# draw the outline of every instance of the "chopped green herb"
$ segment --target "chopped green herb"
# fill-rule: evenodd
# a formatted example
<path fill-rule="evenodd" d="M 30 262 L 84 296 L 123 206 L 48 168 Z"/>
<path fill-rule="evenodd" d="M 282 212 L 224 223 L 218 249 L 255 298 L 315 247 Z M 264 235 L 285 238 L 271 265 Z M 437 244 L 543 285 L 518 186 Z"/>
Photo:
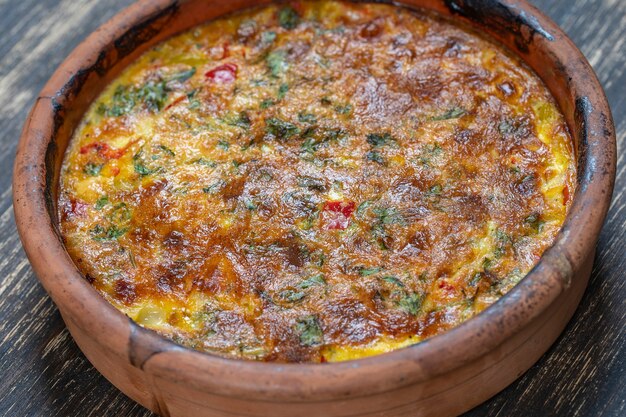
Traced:
<path fill-rule="evenodd" d="M 285 51 L 281 50 L 276 50 L 268 54 L 265 60 L 266 64 L 269 69 L 272 76 L 278 78 L 282 74 L 288 69 L 288 64 L 286 60 L 286 55 Z"/>
<path fill-rule="evenodd" d="M 380 279 L 391 284 L 395 285 L 399 287 L 405 287 L 404 283 L 401 282 L 397 277 L 393 276 L 383 276 L 385 277 L 381 277 Z"/>
<path fill-rule="evenodd" d="M 358 206 L 356 211 L 357 215 L 359 215 L 363 214 L 372 203 L 373 202 L 369 200 L 365 200 L 367 201 L 364 201 Z"/>
<path fill-rule="evenodd" d="M 230 148 L 230 143 L 224 140 L 219 140 L 217 146 L 219 148 L 226 151 Z"/>
<path fill-rule="evenodd" d="M 396 140 L 388 133 L 372 133 L 367 135 L 366 139 L 369 144 L 376 147 L 380 147 L 385 145 Z"/>
<path fill-rule="evenodd" d="M 382 208 L 378 207 L 373 209 L 372 211 L 376 217 L 376 219 L 372 225 L 370 230 L 373 236 L 376 240 L 381 249 L 386 250 L 388 249 L 388 241 L 390 237 L 387 231 L 386 225 L 395 224 L 405 225 L 406 223 L 404 218 L 400 212 L 395 208 Z"/>
<path fill-rule="evenodd" d="M 133 161 L 134 171 L 141 176 L 147 176 L 157 171 L 147 168 L 144 163 L 142 160 L 143 151 L 141 150 L 133 156 Z"/>
<path fill-rule="evenodd" d="M 128 251 L 128 256 L 132 266 L 135 268 L 137 267 L 136 260 L 134 255 L 132 251 Z"/>
<path fill-rule="evenodd" d="M 302 187 L 317 191 L 325 191 L 329 188 L 324 181 L 320 179 L 312 177 L 306 176 L 300 176 L 298 179 L 298 186 Z"/>
<path fill-rule="evenodd" d="M 431 186 L 428 191 L 428 194 L 432 196 L 437 196 L 441 194 L 443 189 L 442 185 L 438 184 L 434 184 L 436 185 Z"/>
<path fill-rule="evenodd" d="M 323 132 L 321 139 L 317 139 L 313 136 L 318 136 L 318 130 L 311 126 L 304 131 L 301 136 L 306 138 L 306 139 L 301 146 L 302 151 L 312 154 L 316 152 L 319 148 L 329 143 L 329 142 L 338 140 L 343 137 L 347 133 L 342 129 L 329 129 Z"/>
<path fill-rule="evenodd" d="M 373 209 L 373 213 L 377 216 L 377 220 L 381 223 L 385 225 L 392 224 L 398 224 L 405 225 L 405 220 L 401 213 L 399 212 L 397 208 L 393 207 L 389 207 L 387 208 L 377 208 Z"/>
<path fill-rule="evenodd" d="M 298 291 L 298 292 L 290 289 L 280 292 L 279 295 L 280 299 L 291 303 L 297 302 L 303 299 L 306 295 L 304 292 Z"/>
<path fill-rule="evenodd" d="M 385 228 L 383 224 L 378 222 L 372 225 L 370 230 L 372 234 L 379 246 L 383 250 L 388 250 L 389 248 L 387 244 L 389 237 Z"/>
<path fill-rule="evenodd" d="M 129 113 L 135 106 L 136 102 L 136 98 L 132 88 L 119 85 L 116 89 L 113 95 L 110 105 L 107 105 L 101 102 L 97 110 L 99 114 L 111 117 L 117 117 Z"/>
<path fill-rule="evenodd" d="M 285 83 L 284 83 L 279 86 L 278 94 L 277 96 L 279 100 L 282 100 L 285 96 L 289 90 L 289 85 Z"/>
<path fill-rule="evenodd" d="M 341 137 L 345 135 L 346 133 L 347 132 L 342 129 L 330 129 L 325 132 L 324 137 L 324 141 L 332 141 L 337 140 Z"/>
<path fill-rule="evenodd" d="M 363 267 L 359 269 L 359 275 L 362 276 L 368 276 L 373 275 L 378 273 L 383 269 L 379 267 L 375 267 L 367 268 Z"/>
<path fill-rule="evenodd" d="M 300 222 L 299 225 L 300 229 L 305 230 L 310 230 L 313 226 L 315 222 L 319 215 L 318 212 L 314 212 L 314 213 L 310 215 Z"/>
<path fill-rule="evenodd" d="M 295 28 L 299 24 L 300 18 L 297 12 L 292 7 L 288 6 L 283 8 L 279 11 L 278 18 L 280 26 L 284 28 L 289 30 Z"/>
<path fill-rule="evenodd" d="M 127 232 L 128 228 L 119 228 L 115 225 L 112 225 L 105 229 L 101 225 L 97 225 L 90 230 L 91 235 L 93 240 L 100 242 L 108 241 L 117 239 L 123 235 Z"/>
<path fill-rule="evenodd" d="M 131 219 L 131 212 L 127 205 L 123 202 L 114 206 L 113 210 L 109 216 L 110 220 L 114 223 L 124 223 Z"/>
<path fill-rule="evenodd" d="M 305 123 L 314 124 L 318 121 L 315 115 L 310 113 L 299 113 L 298 116 L 298 121 L 302 123 Z"/>
<path fill-rule="evenodd" d="M 506 136 L 514 132 L 516 130 L 515 129 L 512 123 L 511 124 L 508 120 L 504 120 L 499 123 L 498 128 L 499 132 L 502 136 Z"/>
<path fill-rule="evenodd" d="M 291 137 L 300 133 L 300 129 L 295 125 L 289 122 L 273 117 L 265 120 L 266 124 L 266 128 L 267 132 L 271 134 L 275 137 L 279 139 L 288 139 Z"/>
<path fill-rule="evenodd" d="M 156 81 L 152 80 L 140 87 L 118 85 L 113 95 L 109 105 L 101 103 L 97 110 L 99 114 L 105 115 L 111 117 L 116 117 L 124 115 L 130 112 L 139 104 L 143 104 L 147 110 L 154 112 L 160 111 L 163 107 L 167 99 L 168 89 L 164 80 Z"/>
<path fill-rule="evenodd" d="M 190 100 L 190 102 L 188 106 L 188 109 L 193 110 L 199 108 L 201 105 L 200 101 L 193 99 L 194 100 Z"/>
<path fill-rule="evenodd" d="M 369 161 L 375 162 L 381 165 L 385 165 L 385 161 L 382 155 L 377 151 L 368 151 L 366 155 L 366 159 Z"/>
<path fill-rule="evenodd" d="M 531 227 L 535 233 L 539 233 L 543 230 L 543 226 L 545 222 L 541 220 L 541 215 L 537 213 L 533 213 L 524 219 L 524 223 L 525 223 Z"/>
<path fill-rule="evenodd" d="M 496 248 L 494 251 L 494 257 L 497 259 L 501 258 L 505 253 L 507 248 L 512 242 L 511 237 L 502 231 L 498 229 L 496 232 L 496 237 L 497 243 Z"/>
<path fill-rule="evenodd" d="M 255 144 L 255 139 L 253 138 L 249 140 L 247 144 L 241 145 L 241 150 L 244 151 L 248 150 L 249 148 Z"/>
<path fill-rule="evenodd" d="M 246 112 L 240 112 L 234 117 L 228 117 L 223 120 L 229 125 L 239 127 L 243 129 L 249 129 L 251 124 L 251 120 Z"/>
<path fill-rule="evenodd" d="M 418 294 L 414 293 L 406 294 L 398 301 L 398 308 L 403 311 L 411 315 L 416 316 L 419 312 L 421 308 L 422 303 L 422 299 Z"/>
<path fill-rule="evenodd" d="M 273 42 L 276 38 L 276 33 L 273 31 L 266 31 L 261 33 L 261 42 L 265 44 L 269 44 Z"/>
<path fill-rule="evenodd" d="M 475 287 L 480 282 L 483 277 L 483 273 L 481 272 L 476 272 L 472 277 L 469 282 L 469 284 L 471 287 Z"/>
<path fill-rule="evenodd" d="M 299 336 L 301 344 L 305 346 L 317 346 L 323 344 L 323 333 L 317 318 L 311 315 L 302 318 L 297 321 L 295 329 Z"/>
<path fill-rule="evenodd" d="M 92 162 L 88 162 L 84 167 L 83 172 L 84 170 L 84 173 L 90 176 L 98 176 L 103 168 L 104 164 L 97 164 Z"/>
<path fill-rule="evenodd" d="M 100 197 L 99 197 L 95 204 L 95 208 L 96 210 L 100 210 L 106 206 L 109 202 L 109 200 L 108 196 L 104 195 Z"/>
<path fill-rule="evenodd" d="M 274 100 L 270 99 L 265 99 L 261 102 L 260 107 L 262 109 L 266 109 L 276 104 L 276 103 Z"/>
<path fill-rule="evenodd" d="M 192 161 L 191 163 L 193 163 L 213 168 L 217 166 L 217 163 L 211 160 L 202 157 Z"/>
<path fill-rule="evenodd" d="M 158 149 L 162 150 L 161 151 L 169 156 L 174 157 L 175 155 L 175 154 L 171 149 L 164 145 L 158 145 Z"/>
<path fill-rule="evenodd" d="M 258 207 L 256 203 L 250 198 L 249 197 L 245 197 L 241 199 L 243 203 L 246 208 L 247 209 L 251 211 L 256 210 Z"/>
<path fill-rule="evenodd" d="M 309 137 L 302 143 L 301 148 L 304 152 L 312 154 L 318 149 L 320 144 L 313 138 Z"/>
<path fill-rule="evenodd" d="M 298 288 L 304 290 L 317 285 L 325 285 L 327 284 L 323 274 L 319 274 L 311 277 L 301 282 L 297 285 Z"/>
<path fill-rule="evenodd" d="M 493 263 L 493 262 L 491 258 L 486 257 L 483 259 L 482 266 L 484 271 L 488 270 L 492 267 Z"/>
<path fill-rule="evenodd" d="M 466 114 L 467 112 L 466 110 L 460 107 L 453 107 L 444 113 L 438 116 L 431 118 L 432 121 L 439 121 L 459 118 Z"/>
<path fill-rule="evenodd" d="M 135 92 L 137 99 L 145 105 L 147 109 L 154 112 L 159 111 L 163 108 L 167 98 L 168 91 L 164 81 L 150 81 Z"/>
<path fill-rule="evenodd" d="M 335 106 L 335 111 L 339 114 L 344 114 L 342 115 L 349 114 L 352 110 L 352 106 L 351 104 L 347 104 L 342 106 L 341 105 Z"/>
<path fill-rule="evenodd" d="M 186 81 L 192 77 L 196 72 L 196 68 L 192 67 L 191 69 L 177 73 L 170 78 L 169 81 L 176 81 L 182 83 Z"/>
<path fill-rule="evenodd" d="M 437 157 L 443 153 L 443 150 L 439 144 L 435 143 L 436 144 L 429 144 L 425 146 L 421 153 L 421 155 L 418 159 L 418 162 L 426 166 L 430 166 L 432 159 Z"/>
<path fill-rule="evenodd" d="M 225 184 L 226 183 L 222 180 L 218 180 L 212 184 L 202 189 L 203 192 L 209 194 L 214 194 L 218 192 Z"/>

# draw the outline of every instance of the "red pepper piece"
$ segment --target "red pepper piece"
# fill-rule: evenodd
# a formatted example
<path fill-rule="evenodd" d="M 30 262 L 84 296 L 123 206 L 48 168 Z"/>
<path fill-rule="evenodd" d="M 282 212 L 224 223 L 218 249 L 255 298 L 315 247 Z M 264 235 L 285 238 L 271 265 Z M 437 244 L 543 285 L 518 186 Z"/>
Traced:
<path fill-rule="evenodd" d="M 230 56 L 230 46 L 228 42 L 225 42 L 223 45 L 223 52 L 222 59 L 224 59 Z M 236 69 L 236 66 L 235 67 Z"/>
<path fill-rule="evenodd" d="M 566 205 L 568 204 L 570 198 L 569 187 L 566 185 L 565 185 L 562 191 L 563 197 L 563 204 Z"/>
<path fill-rule="evenodd" d="M 444 280 L 442 280 L 439 284 L 439 288 L 444 290 L 447 292 L 453 292 L 455 289 L 455 287 Z"/>
<path fill-rule="evenodd" d="M 94 142 L 80 148 L 80 153 L 85 154 L 91 151 L 91 150 L 95 150 L 98 154 L 101 157 L 108 160 L 111 159 L 117 159 L 124 155 L 126 148 L 120 149 L 112 149 L 108 144 L 101 142 Z"/>
<path fill-rule="evenodd" d="M 230 63 L 226 63 L 210 70 L 204 75 L 213 82 L 221 84 L 230 83 L 236 80 L 238 67 L 234 64 Z"/>
<path fill-rule="evenodd" d="M 325 202 L 322 214 L 325 225 L 326 228 L 330 230 L 340 229 L 342 230 L 347 228 L 349 224 L 351 216 L 357 207 L 354 201 L 333 201 L 331 202 Z"/>
<path fill-rule="evenodd" d="M 289 5 L 299 14 L 297 15 L 302 15 L 304 12 L 304 6 L 302 2 L 300 1 L 296 1 L 294 2 L 290 2 Z"/>
<path fill-rule="evenodd" d="M 221 60 L 229 57 L 230 55 L 230 49 L 229 42 L 225 42 L 221 45 L 217 45 L 210 48 L 208 52 L 210 57 L 213 59 L 217 60 Z"/>
<path fill-rule="evenodd" d="M 171 108 L 177 104 L 181 102 L 186 99 L 186 96 L 184 95 L 179 97 L 174 100 L 168 105 L 164 108 L 164 112 L 165 111 Z"/>
<path fill-rule="evenodd" d="M 62 220 L 66 220 L 70 218 L 77 217 L 81 217 L 85 215 L 87 210 L 88 204 L 71 197 L 69 201 L 65 201 L 62 207 Z"/>

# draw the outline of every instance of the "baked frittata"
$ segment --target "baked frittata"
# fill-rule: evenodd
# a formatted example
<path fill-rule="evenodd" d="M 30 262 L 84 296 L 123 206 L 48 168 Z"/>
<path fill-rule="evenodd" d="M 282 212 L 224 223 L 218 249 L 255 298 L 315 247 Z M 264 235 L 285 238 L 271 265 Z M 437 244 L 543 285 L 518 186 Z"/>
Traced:
<path fill-rule="evenodd" d="M 58 208 L 61 232 L 68 250 L 80 270 L 102 296 L 137 323 L 183 345 L 227 357 L 280 362 L 320 362 L 348 360 L 390 351 L 444 332 L 479 313 L 516 285 L 532 268 L 554 240 L 564 220 L 575 186 L 574 152 L 567 125 L 545 85 L 521 61 L 494 42 L 434 14 L 389 5 L 322 1 L 273 5 L 227 16 L 167 40 L 144 54 L 103 92 L 89 109 L 65 156 Z"/>

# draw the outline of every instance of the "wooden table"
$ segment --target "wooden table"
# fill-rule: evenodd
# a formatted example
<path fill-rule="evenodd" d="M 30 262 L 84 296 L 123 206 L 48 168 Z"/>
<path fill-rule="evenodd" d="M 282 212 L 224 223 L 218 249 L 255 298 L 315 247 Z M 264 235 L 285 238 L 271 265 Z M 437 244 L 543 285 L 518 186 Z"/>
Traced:
<path fill-rule="evenodd" d="M 132 0 L 0 0 L 0 238 L 0 416 L 148 416 L 153 415 L 126 397 L 102 377 L 87 361 L 69 335 L 57 310 L 35 278 L 20 244 L 14 224 L 11 200 L 11 181 L 14 153 L 23 122 L 38 92 L 66 55 L 89 33 L 128 4 Z M 623 151 L 618 159 L 618 174 L 613 204 L 601 236 L 590 285 L 573 319 L 553 347 L 521 378 L 495 397 L 471 411 L 467 416 L 626 416 L 626 257 L 626 167 Z M 612 107 L 620 146 L 626 145 L 626 0 L 534 0 L 535 4 L 553 18 L 572 38 L 589 59 L 604 86 Z"/>

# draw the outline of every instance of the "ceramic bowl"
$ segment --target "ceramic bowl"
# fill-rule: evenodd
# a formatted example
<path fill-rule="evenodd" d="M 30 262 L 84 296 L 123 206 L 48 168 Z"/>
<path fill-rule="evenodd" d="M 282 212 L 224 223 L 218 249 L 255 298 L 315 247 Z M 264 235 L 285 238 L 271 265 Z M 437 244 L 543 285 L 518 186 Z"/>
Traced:
<path fill-rule="evenodd" d="M 249 0 L 158 0 L 137 2 L 97 30 L 73 51 L 43 88 L 27 120 L 20 140 L 14 171 L 14 210 L 19 233 L 34 271 L 58 307 L 74 339 L 91 363 L 112 383 L 135 401 L 163 416 L 325 416 L 441 416 L 458 414 L 488 399 L 524 373 L 553 343 L 572 315 L 586 287 L 592 265 L 597 239 L 609 206 L 615 176 L 616 152 L 614 128 L 608 104 L 594 72 L 578 49 L 555 24 L 524 0 L 402 0 L 399 4 L 433 10 L 470 25 L 491 36 L 519 55 L 543 80 L 556 99 L 574 136 L 577 159 L 577 189 L 567 219 L 553 246 L 542 257 L 538 264 L 519 284 L 490 308 L 454 329 L 413 346 L 366 359 L 330 364 L 275 364 L 227 359 L 181 347 L 139 326 L 106 302 L 86 281 L 68 255 L 60 238 L 56 210 L 60 165 L 70 137 L 90 103 L 121 70 L 151 46 L 179 32 L 226 13 L 265 2 Z"/>

